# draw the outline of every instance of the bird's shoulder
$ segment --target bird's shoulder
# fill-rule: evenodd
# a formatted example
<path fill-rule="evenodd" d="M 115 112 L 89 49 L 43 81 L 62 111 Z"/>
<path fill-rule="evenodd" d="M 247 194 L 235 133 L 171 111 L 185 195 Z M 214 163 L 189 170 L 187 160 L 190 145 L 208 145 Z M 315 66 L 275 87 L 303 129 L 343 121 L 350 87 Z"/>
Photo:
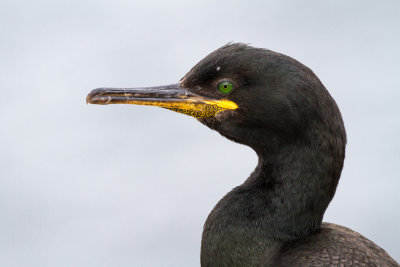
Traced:
<path fill-rule="evenodd" d="M 380 266 L 400 266 L 384 250 L 371 241 L 360 234 L 352 230 L 342 226 L 330 223 L 322 223 L 321 228 L 306 238 L 285 244 L 277 255 L 275 266 Z"/>

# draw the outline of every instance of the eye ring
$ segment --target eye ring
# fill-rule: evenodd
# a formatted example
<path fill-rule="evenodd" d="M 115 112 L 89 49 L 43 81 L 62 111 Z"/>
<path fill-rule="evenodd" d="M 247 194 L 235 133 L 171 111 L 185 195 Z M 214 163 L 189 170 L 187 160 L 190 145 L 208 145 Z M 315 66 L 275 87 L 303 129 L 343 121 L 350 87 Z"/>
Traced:
<path fill-rule="evenodd" d="M 220 82 L 217 86 L 217 88 L 221 93 L 226 94 L 227 94 L 233 91 L 234 87 L 233 88 L 233 83 L 230 81 L 224 81 Z"/>

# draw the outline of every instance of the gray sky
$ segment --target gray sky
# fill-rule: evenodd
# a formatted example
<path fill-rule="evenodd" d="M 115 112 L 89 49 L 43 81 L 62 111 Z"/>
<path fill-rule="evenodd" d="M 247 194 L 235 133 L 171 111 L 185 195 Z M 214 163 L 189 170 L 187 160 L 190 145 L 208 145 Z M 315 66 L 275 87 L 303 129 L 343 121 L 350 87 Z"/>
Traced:
<path fill-rule="evenodd" d="M 398 102 L 400 95 L 400 3 L 396 1 L 151 1 L 99 0 L 37 1 L 1 0 L 0 5 L 0 76 L 1 86 L 0 109 L 0 263 L 7 266 L 198 266 L 202 225 L 211 209 L 222 196 L 245 179 L 256 165 L 256 156 L 249 148 L 230 142 L 188 116 L 153 107 L 127 106 L 88 106 L 85 102 L 86 94 L 93 88 L 104 86 L 151 86 L 177 82 L 191 67 L 210 52 L 230 41 L 239 41 L 281 52 L 297 59 L 314 70 L 336 100 L 343 114 L 348 135 L 347 158 L 337 193 L 326 213 L 324 220 L 352 228 L 375 242 L 400 261 L 399 165 L 400 161 L 400 109 Z"/>

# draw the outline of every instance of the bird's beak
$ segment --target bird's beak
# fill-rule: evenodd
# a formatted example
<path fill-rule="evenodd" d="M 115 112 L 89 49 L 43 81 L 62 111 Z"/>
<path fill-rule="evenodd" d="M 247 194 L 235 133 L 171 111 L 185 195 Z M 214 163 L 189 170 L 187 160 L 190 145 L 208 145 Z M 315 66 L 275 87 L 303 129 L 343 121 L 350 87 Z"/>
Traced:
<path fill-rule="evenodd" d="M 229 100 L 223 99 L 215 99 L 201 96 L 190 91 L 190 89 L 184 88 L 178 83 L 164 86 L 137 88 L 98 88 L 91 91 L 86 98 L 87 103 L 104 105 L 109 104 L 128 104 L 145 105 L 158 106 L 198 118 L 207 117 L 214 117 L 218 112 L 226 110 L 233 110 L 238 108 L 237 104 Z"/>

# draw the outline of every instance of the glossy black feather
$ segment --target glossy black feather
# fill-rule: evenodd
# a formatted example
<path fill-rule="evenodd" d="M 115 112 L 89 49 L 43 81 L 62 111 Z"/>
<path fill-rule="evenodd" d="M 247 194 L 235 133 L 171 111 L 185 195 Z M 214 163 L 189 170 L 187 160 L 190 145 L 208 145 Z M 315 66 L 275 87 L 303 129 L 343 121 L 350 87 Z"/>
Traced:
<path fill-rule="evenodd" d="M 200 122 L 232 140 L 249 146 L 255 150 L 259 157 L 259 163 L 255 170 L 245 182 L 228 193 L 215 207 L 210 214 L 204 226 L 201 253 L 201 266 L 399 266 L 385 251 L 355 232 L 343 227 L 330 224 L 321 224 L 326 209 L 334 195 L 342 169 L 345 155 L 346 135 L 342 117 L 335 102 L 316 75 L 308 68 L 299 62 L 287 56 L 268 50 L 256 48 L 243 44 L 228 44 L 210 54 L 196 65 L 182 80 L 182 86 L 189 88 L 198 94 L 216 98 L 226 98 L 238 104 L 238 110 L 219 112 L 215 118 L 200 118 Z M 223 95 L 215 89 L 221 80 L 231 80 L 235 89 L 228 95 Z"/>

